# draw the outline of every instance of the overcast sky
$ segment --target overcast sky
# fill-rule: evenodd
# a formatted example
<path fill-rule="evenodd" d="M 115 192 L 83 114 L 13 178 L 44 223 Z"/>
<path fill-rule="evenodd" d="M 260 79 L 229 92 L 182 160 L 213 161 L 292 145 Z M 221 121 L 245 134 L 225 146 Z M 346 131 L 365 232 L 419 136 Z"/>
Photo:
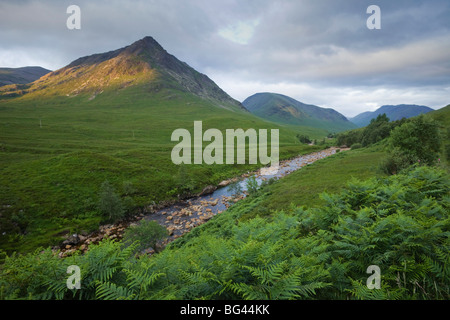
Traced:
<path fill-rule="evenodd" d="M 257 92 L 275 92 L 290 96 L 302 102 L 332 108 L 350 117 L 365 111 L 372 111 L 384 104 L 419 104 L 438 109 L 450 103 L 450 0 L 444 0 L 227 0 L 48 0 L 0 0 L 0 67 L 18 67 L 36 65 L 55 70 L 63 67 L 79 57 L 113 50 L 126 46 L 146 36 L 152 36 L 170 53 L 208 76 L 234 98 L 240 101 Z M 74 4 L 81 8 L 81 30 L 69 30 L 65 24 L 70 15 L 66 13 L 67 7 Z M 378 5 L 381 10 L 381 30 L 368 30 L 366 22 L 371 15 L 366 12 L 369 5 Z"/>

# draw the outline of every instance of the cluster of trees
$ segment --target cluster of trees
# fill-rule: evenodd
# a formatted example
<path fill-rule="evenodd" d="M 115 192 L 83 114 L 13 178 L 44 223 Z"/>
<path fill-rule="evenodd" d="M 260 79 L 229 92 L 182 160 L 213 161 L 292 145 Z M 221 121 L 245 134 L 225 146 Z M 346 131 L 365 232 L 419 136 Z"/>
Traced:
<path fill-rule="evenodd" d="M 370 145 L 374 144 L 389 137 L 390 133 L 394 128 L 403 124 L 408 120 L 404 119 L 396 121 L 390 122 L 390 120 L 385 114 L 381 114 L 376 118 L 372 119 L 370 123 L 367 127 L 348 131 L 336 135 L 337 143 L 339 145 L 345 145 L 350 147 L 356 144 L 366 147 Z"/>
<path fill-rule="evenodd" d="M 309 144 L 313 141 L 306 135 L 297 134 L 296 136 L 298 140 L 302 143 Z"/>
<path fill-rule="evenodd" d="M 298 140 L 302 143 L 306 144 L 310 144 L 312 143 L 315 145 L 324 145 L 326 142 L 325 138 L 319 141 L 317 141 L 317 139 L 312 140 L 306 135 L 297 134 L 296 136 Z M 331 138 L 335 136 L 332 134 L 328 134 L 327 138 Z"/>
<path fill-rule="evenodd" d="M 227 215 L 220 215 L 211 220 L 212 226 L 204 225 L 195 229 L 187 240 L 182 238 L 174 242 L 162 252 L 151 257 L 136 255 L 139 241 L 130 244 L 107 240 L 90 248 L 84 255 L 78 254 L 63 259 L 59 258 L 49 249 L 29 254 L 6 257 L 0 272 L 0 299 L 32 299 L 449 299 L 450 295 L 448 279 L 450 275 L 449 236 L 450 224 L 448 191 L 450 186 L 448 174 L 436 168 L 421 166 L 384 178 L 373 178 L 367 181 L 351 181 L 341 193 L 336 195 L 322 194 L 327 205 L 317 208 L 293 208 L 287 212 L 279 212 L 270 219 L 256 218 L 236 224 L 236 219 L 250 208 L 258 205 L 259 197 L 252 197 L 231 207 Z M 380 289 L 370 290 L 365 283 L 369 276 L 365 270 L 375 264 L 381 271 Z M 68 279 L 67 268 L 72 264 L 80 267 L 81 289 L 69 289 L 66 284 Z"/>

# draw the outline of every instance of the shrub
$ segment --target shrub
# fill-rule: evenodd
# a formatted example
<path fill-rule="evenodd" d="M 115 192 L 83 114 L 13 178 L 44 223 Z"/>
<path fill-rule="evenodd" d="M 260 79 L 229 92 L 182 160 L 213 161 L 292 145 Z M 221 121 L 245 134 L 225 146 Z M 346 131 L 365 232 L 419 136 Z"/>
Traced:
<path fill-rule="evenodd" d="M 232 196 L 236 198 L 236 197 L 240 196 L 243 192 L 242 186 L 241 185 L 241 181 L 237 181 L 229 185 L 227 189 L 228 192 L 231 193 Z"/>
<path fill-rule="evenodd" d="M 390 175 L 394 175 L 407 168 L 413 164 L 414 160 L 410 155 L 404 153 L 397 149 L 394 149 L 381 163 L 379 168 L 382 173 Z"/>
<path fill-rule="evenodd" d="M 298 140 L 302 143 L 308 144 L 312 142 L 311 141 L 309 137 L 305 135 L 296 134 L 298 135 L 296 136 Z"/>
<path fill-rule="evenodd" d="M 351 144 L 351 148 L 352 150 L 362 148 L 362 144 L 360 143 L 356 143 L 352 145 Z"/>
<path fill-rule="evenodd" d="M 125 231 L 124 238 L 124 243 L 129 245 L 138 241 L 139 243 L 137 250 L 141 251 L 150 247 L 157 251 L 158 250 L 156 245 L 158 241 L 162 240 L 167 237 L 168 233 L 167 229 L 162 226 L 154 221 L 144 221 L 136 226 L 132 226 Z"/>
<path fill-rule="evenodd" d="M 249 195 L 253 195 L 257 194 L 258 190 L 258 183 L 255 177 L 253 176 L 248 178 L 246 184 L 247 190 L 249 194 Z"/>
<path fill-rule="evenodd" d="M 356 130 L 345 131 L 347 132 L 339 133 L 337 136 L 337 140 L 336 142 L 338 146 L 350 146 L 356 143 L 361 143 L 362 129 L 354 129 Z"/>
<path fill-rule="evenodd" d="M 411 164 L 420 160 L 421 163 L 430 165 L 435 163 L 438 157 L 438 154 L 441 148 L 441 140 L 439 128 L 439 124 L 434 120 L 425 117 L 422 115 L 413 119 L 394 129 L 391 134 L 390 141 L 392 147 L 397 148 L 399 152 L 403 153 L 410 160 Z"/>
<path fill-rule="evenodd" d="M 102 215 L 110 221 L 114 222 L 119 220 L 124 217 L 125 211 L 120 197 L 116 194 L 114 189 L 112 185 L 106 179 L 101 186 L 101 190 L 100 191 L 98 207 Z"/>
<path fill-rule="evenodd" d="M 189 174 L 185 164 L 180 164 L 179 167 L 176 184 L 180 196 L 183 197 L 189 196 L 191 193 L 195 188 L 195 183 Z"/>
<path fill-rule="evenodd" d="M 375 143 L 380 141 L 388 137 L 393 126 L 389 121 L 389 119 L 386 114 L 382 114 L 377 116 L 377 118 L 371 120 L 370 124 L 366 127 L 362 133 L 361 142 L 362 146 L 368 146 Z"/>

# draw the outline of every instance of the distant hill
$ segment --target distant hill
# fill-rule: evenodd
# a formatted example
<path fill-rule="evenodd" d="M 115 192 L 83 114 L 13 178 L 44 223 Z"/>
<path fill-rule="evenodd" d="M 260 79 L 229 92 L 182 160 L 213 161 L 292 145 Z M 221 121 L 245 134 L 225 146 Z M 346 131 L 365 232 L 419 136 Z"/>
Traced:
<path fill-rule="evenodd" d="M 400 120 L 403 118 L 409 118 L 432 111 L 434 110 L 426 106 L 412 105 L 407 105 L 404 104 L 400 105 L 386 105 L 381 107 L 373 112 L 364 112 L 350 119 L 348 119 L 359 127 L 364 127 L 370 124 L 371 120 L 382 114 L 386 114 L 388 118 L 392 121 Z"/>
<path fill-rule="evenodd" d="M 15 84 L 25 84 L 30 83 L 38 79 L 51 71 L 41 67 L 33 66 L 28 67 L 14 68 L 0 68 L 0 86 Z"/>
<path fill-rule="evenodd" d="M 279 123 L 314 127 L 328 130 L 330 132 L 337 132 L 356 128 L 356 126 L 352 123 L 343 115 L 331 108 L 324 108 L 313 105 L 305 104 L 287 96 L 275 93 L 258 93 L 249 97 L 242 103 L 247 110 L 256 115 L 264 119 Z"/>

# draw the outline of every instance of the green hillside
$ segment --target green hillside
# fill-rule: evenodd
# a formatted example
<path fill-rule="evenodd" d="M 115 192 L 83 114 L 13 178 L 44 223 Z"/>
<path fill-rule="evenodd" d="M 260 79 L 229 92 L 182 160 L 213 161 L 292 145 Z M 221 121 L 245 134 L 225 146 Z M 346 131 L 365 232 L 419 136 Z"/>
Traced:
<path fill-rule="evenodd" d="M 440 123 L 441 127 L 441 131 L 443 138 L 444 142 L 442 150 L 443 155 L 441 161 L 445 163 L 450 170 L 450 104 L 445 107 L 431 112 L 427 114 L 427 115 Z"/>
<path fill-rule="evenodd" d="M 428 113 L 428 117 L 429 116 L 440 122 L 445 128 L 450 128 L 450 105 L 447 105 L 447 106 L 437 110 Z"/>
<path fill-rule="evenodd" d="M 273 93 L 258 93 L 243 101 L 243 105 L 251 112 L 260 117 L 274 122 L 294 125 L 307 126 L 324 129 L 331 133 L 352 129 L 357 127 L 343 116 L 343 115 L 332 109 L 328 109 L 302 103 L 294 99 L 284 95 Z"/>

